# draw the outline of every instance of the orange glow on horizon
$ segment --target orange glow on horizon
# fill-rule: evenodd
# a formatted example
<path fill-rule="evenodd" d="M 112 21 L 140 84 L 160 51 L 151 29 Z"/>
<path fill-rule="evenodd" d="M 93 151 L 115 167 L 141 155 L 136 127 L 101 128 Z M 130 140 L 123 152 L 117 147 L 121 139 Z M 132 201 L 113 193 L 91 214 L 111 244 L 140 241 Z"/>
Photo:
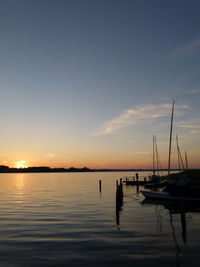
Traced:
<path fill-rule="evenodd" d="M 122 157 L 115 157 L 117 156 L 111 157 L 112 156 L 104 157 L 100 156 L 96 157 L 77 158 L 77 159 L 72 158 L 70 159 L 60 158 L 49 161 L 50 160 L 43 159 L 39 160 L 39 159 L 36 160 L 26 156 L 26 160 L 11 160 L 6 159 L 7 163 L 6 165 L 11 168 L 16 167 L 14 168 L 21 169 L 31 167 L 39 167 L 44 166 L 52 168 L 65 168 L 67 169 L 72 167 L 77 168 L 81 168 L 86 167 L 92 169 L 152 169 L 152 158 L 150 152 L 147 156 L 146 153 L 144 156 L 139 154 L 133 155 L 122 155 Z M 193 155 L 193 158 L 189 157 L 188 156 L 189 168 L 199 168 L 199 163 L 197 159 Z M 168 160 L 166 155 L 160 157 L 162 169 L 167 169 L 168 165 Z M 172 161 L 171 168 L 174 169 L 178 168 L 178 164 L 176 158 L 172 156 Z"/>
<path fill-rule="evenodd" d="M 21 168 L 28 168 L 28 163 L 26 161 L 22 160 L 21 161 L 15 162 L 15 164 L 16 168 L 20 169 Z"/>

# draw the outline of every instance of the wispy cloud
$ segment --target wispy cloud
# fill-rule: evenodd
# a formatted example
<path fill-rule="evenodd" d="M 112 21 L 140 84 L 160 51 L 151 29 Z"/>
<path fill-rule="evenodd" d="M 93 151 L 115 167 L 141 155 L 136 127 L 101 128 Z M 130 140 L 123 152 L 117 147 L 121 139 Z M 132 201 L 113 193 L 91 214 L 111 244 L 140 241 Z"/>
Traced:
<path fill-rule="evenodd" d="M 9 162 L 5 161 L 0 161 L 1 164 L 7 164 Z"/>
<path fill-rule="evenodd" d="M 57 156 L 55 154 L 51 153 L 47 153 L 46 156 L 50 158 L 55 158 Z"/>
<path fill-rule="evenodd" d="M 64 163 L 69 163 L 73 162 L 73 160 L 65 160 Z"/>
<path fill-rule="evenodd" d="M 186 43 L 183 45 L 174 50 L 173 54 L 172 52 L 172 57 L 183 56 L 190 55 L 196 52 L 200 51 L 200 38 L 196 39 L 190 42 Z"/>
<path fill-rule="evenodd" d="M 189 133 L 193 135 L 200 135 L 200 130 L 191 130 Z"/>
<path fill-rule="evenodd" d="M 190 89 L 192 90 L 188 90 L 187 93 L 188 94 L 195 95 L 200 94 L 200 89 Z"/>
<path fill-rule="evenodd" d="M 199 118 L 195 118 L 197 119 L 188 119 L 185 121 L 179 121 L 177 124 L 177 125 L 181 130 L 181 128 L 183 129 L 182 134 L 183 135 L 184 133 L 186 137 L 187 135 L 187 137 L 192 136 L 196 138 L 200 135 L 200 122 Z M 193 140 L 194 142 L 194 139 Z"/>
<path fill-rule="evenodd" d="M 200 129 L 200 125 L 192 125 L 188 124 L 190 125 L 184 124 L 180 124 L 179 127 L 183 128 L 196 129 Z"/>
<path fill-rule="evenodd" d="M 135 124 L 147 121 L 149 122 L 150 121 L 155 120 L 162 117 L 168 116 L 171 111 L 171 104 L 161 104 L 155 105 L 150 104 L 146 105 L 143 105 L 139 106 L 134 109 L 132 108 L 124 111 L 122 114 L 115 118 L 107 122 L 100 128 L 98 132 L 93 135 L 101 135 L 112 134 L 122 128 L 129 127 Z M 188 108 L 188 106 L 186 105 L 177 105 L 177 109 L 179 110 L 179 116 L 180 114 L 180 110 Z"/>
<path fill-rule="evenodd" d="M 141 151 L 137 151 L 135 152 L 130 152 L 129 155 L 148 155 L 152 152 L 148 151 L 143 151 L 139 152 Z"/>

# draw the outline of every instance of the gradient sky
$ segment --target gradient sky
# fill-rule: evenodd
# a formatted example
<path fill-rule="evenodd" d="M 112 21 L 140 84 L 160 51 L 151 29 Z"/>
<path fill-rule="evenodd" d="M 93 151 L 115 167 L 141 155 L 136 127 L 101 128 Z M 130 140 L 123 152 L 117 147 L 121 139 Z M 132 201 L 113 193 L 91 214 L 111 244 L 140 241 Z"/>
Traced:
<path fill-rule="evenodd" d="M 152 137 L 156 134 L 162 167 L 167 167 L 171 103 L 172 97 L 179 101 L 175 105 L 173 145 L 172 150 L 172 167 L 177 165 L 177 159 L 175 143 L 175 134 L 179 135 L 179 143 L 182 154 L 187 148 L 189 167 L 200 167 L 200 48 L 200 0 L 130 0 L 0 0 L 0 115 L 1 120 L 0 141 L 0 164 L 16 166 L 16 162 L 23 160 L 30 166 L 46 165 L 57 167 L 123 168 L 152 168 Z"/>

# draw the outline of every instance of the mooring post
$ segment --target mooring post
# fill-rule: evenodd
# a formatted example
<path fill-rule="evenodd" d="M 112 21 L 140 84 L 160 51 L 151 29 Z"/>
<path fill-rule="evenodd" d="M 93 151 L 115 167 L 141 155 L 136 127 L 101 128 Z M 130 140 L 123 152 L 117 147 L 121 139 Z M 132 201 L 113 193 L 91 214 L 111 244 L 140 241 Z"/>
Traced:
<path fill-rule="evenodd" d="M 123 183 L 121 183 L 120 186 L 120 191 L 122 199 L 123 199 Z"/>
<path fill-rule="evenodd" d="M 180 209 L 181 219 L 182 231 L 182 235 L 183 241 L 186 245 L 187 240 L 186 233 L 186 225 L 185 210 L 184 201 L 182 198 L 180 201 Z"/>
<path fill-rule="evenodd" d="M 138 173 L 136 173 L 136 180 L 138 183 Z"/>
<path fill-rule="evenodd" d="M 136 191 L 138 195 L 139 193 L 139 184 L 136 185 Z"/>
<path fill-rule="evenodd" d="M 119 186 L 118 184 L 118 180 L 116 184 L 117 185 L 116 188 L 116 206 L 118 210 L 121 210 L 121 208 L 123 204 L 123 185 L 121 180 Z"/>
<path fill-rule="evenodd" d="M 99 191 L 101 192 L 102 187 L 101 186 L 101 180 L 99 180 Z"/>

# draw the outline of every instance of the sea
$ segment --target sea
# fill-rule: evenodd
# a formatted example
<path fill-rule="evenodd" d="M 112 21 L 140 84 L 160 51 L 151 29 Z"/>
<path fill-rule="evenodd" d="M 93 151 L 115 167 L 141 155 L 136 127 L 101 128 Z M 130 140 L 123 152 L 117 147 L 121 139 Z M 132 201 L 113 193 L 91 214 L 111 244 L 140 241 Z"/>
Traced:
<path fill-rule="evenodd" d="M 200 209 L 196 207 L 184 207 L 180 209 L 179 205 L 169 205 L 145 201 L 140 191 L 144 187 L 127 186 L 123 184 L 123 198 L 120 204 L 116 201 L 116 181 L 123 178 L 136 176 L 134 172 L 86 172 L 84 173 L 32 173 L 0 174 L 0 266 L 4 267 L 73 266 L 116 266 L 139 266 L 200 266 Z M 147 177 L 152 173 L 144 172 L 139 172 L 139 179 Z M 101 180 L 101 192 L 99 186 L 99 180 Z"/>

